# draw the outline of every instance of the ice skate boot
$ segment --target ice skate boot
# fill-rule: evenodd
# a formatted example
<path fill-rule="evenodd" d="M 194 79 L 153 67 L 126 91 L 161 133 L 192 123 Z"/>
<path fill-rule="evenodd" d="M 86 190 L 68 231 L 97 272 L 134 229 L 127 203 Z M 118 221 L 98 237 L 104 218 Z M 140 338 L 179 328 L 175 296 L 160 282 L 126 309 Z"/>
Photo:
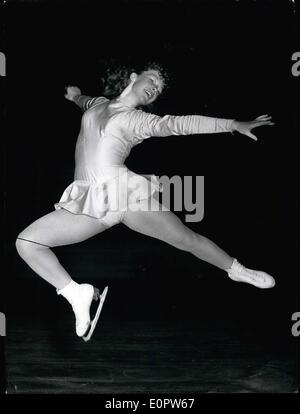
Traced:
<path fill-rule="evenodd" d="M 78 284 L 72 280 L 69 284 L 62 289 L 57 291 L 57 294 L 65 297 L 71 305 L 75 316 L 76 326 L 76 334 L 81 337 L 86 341 L 90 339 L 93 333 L 100 315 L 101 310 L 105 299 L 108 287 L 106 287 L 101 295 L 98 289 L 89 284 Z M 98 306 L 95 316 L 91 322 L 90 311 L 93 299 L 94 301 L 100 300 Z"/>
<path fill-rule="evenodd" d="M 275 282 L 274 278 L 270 275 L 262 271 L 255 270 L 249 269 L 240 264 L 235 258 L 231 267 L 231 268 L 226 270 L 226 271 L 231 279 L 238 282 L 242 282 L 251 284 L 259 288 L 265 289 L 275 287 Z"/>

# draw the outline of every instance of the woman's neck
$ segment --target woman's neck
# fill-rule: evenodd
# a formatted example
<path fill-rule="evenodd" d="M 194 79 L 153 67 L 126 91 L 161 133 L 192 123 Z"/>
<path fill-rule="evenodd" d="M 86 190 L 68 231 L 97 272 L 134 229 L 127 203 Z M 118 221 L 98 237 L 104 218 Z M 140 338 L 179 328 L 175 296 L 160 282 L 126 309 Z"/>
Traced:
<path fill-rule="evenodd" d="M 132 92 L 132 88 L 133 82 L 131 82 L 122 92 L 115 100 L 117 102 L 127 107 L 136 108 L 139 104 L 137 96 Z"/>
<path fill-rule="evenodd" d="M 130 99 L 128 95 L 128 97 L 122 97 L 122 95 L 121 95 L 112 100 L 112 104 L 114 104 L 118 105 L 132 108 L 136 108 L 137 105 L 134 99 Z"/>

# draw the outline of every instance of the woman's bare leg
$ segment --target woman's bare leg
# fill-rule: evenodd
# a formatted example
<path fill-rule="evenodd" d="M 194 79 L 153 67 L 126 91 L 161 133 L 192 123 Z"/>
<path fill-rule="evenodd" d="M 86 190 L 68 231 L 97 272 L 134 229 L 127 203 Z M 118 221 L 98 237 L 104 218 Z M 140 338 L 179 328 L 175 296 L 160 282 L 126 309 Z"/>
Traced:
<path fill-rule="evenodd" d="M 71 281 L 71 277 L 68 273 L 62 266 L 55 255 L 50 249 L 51 247 L 67 245 L 77 243 L 85 240 L 105 230 L 107 227 L 97 219 L 84 215 L 75 215 L 65 210 L 56 210 L 40 218 L 30 225 L 20 233 L 16 241 L 16 247 L 19 254 L 26 263 L 40 276 L 57 289 L 63 289 Z"/>
<path fill-rule="evenodd" d="M 141 201 L 141 209 L 137 211 L 127 210 L 122 221 L 126 226 L 138 232 L 161 240 L 179 249 L 187 251 L 199 258 L 221 269 L 225 270 L 230 268 L 233 262 L 233 258 L 209 239 L 201 235 L 196 233 L 183 224 L 177 216 L 170 211 L 161 211 L 161 204 L 152 198 L 152 211 L 147 211 L 148 200 Z"/>
<path fill-rule="evenodd" d="M 188 251 L 197 257 L 219 268 L 227 271 L 229 277 L 234 281 L 248 283 L 263 289 L 275 287 L 275 279 L 270 275 L 261 271 L 246 268 L 230 256 L 223 250 L 210 240 L 192 231 L 180 221 L 176 215 L 169 211 L 158 211 L 163 209 L 157 200 L 152 199 L 152 211 L 147 210 L 148 200 L 141 201 L 141 209 L 136 211 L 128 210 L 123 217 L 123 223 L 134 230 L 144 234 L 161 240 L 182 250 Z"/>

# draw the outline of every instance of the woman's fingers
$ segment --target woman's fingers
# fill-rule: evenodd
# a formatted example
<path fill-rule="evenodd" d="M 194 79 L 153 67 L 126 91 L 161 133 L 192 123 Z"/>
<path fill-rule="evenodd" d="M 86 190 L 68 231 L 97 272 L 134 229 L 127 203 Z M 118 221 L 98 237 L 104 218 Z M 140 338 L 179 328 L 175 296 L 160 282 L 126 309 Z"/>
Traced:
<path fill-rule="evenodd" d="M 250 123 L 250 129 L 262 126 L 268 125 L 271 126 L 276 124 L 272 121 L 268 119 L 264 120 L 265 119 L 259 119 L 261 120 L 256 120 L 252 122 L 252 126 Z"/>
<path fill-rule="evenodd" d="M 258 117 L 254 120 L 268 120 L 272 118 L 272 117 L 273 116 L 263 115 Z"/>
<path fill-rule="evenodd" d="M 268 114 L 266 114 L 264 115 L 259 116 L 255 119 L 265 118 L 263 117 L 268 117 Z"/>
<path fill-rule="evenodd" d="M 255 126 L 271 125 L 275 125 L 275 123 L 269 120 L 261 120 L 263 121 L 255 122 Z"/>
<path fill-rule="evenodd" d="M 258 140 L 256 136 L 250 132 L 249 131 L 246 135 L 252 139 L 256 141 Z"/>

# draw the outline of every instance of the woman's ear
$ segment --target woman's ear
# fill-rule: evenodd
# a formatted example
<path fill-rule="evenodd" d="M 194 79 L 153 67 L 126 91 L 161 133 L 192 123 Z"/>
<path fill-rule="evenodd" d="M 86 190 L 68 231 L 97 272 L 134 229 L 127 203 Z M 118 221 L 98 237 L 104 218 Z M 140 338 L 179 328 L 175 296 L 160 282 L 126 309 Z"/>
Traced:
<path fill-rule="evenodd" d="M 134 72 L 132 73 L 131 73 L 130 77 L 130 81 L 133 82 L 137 79 L 138 75 Z"/>

